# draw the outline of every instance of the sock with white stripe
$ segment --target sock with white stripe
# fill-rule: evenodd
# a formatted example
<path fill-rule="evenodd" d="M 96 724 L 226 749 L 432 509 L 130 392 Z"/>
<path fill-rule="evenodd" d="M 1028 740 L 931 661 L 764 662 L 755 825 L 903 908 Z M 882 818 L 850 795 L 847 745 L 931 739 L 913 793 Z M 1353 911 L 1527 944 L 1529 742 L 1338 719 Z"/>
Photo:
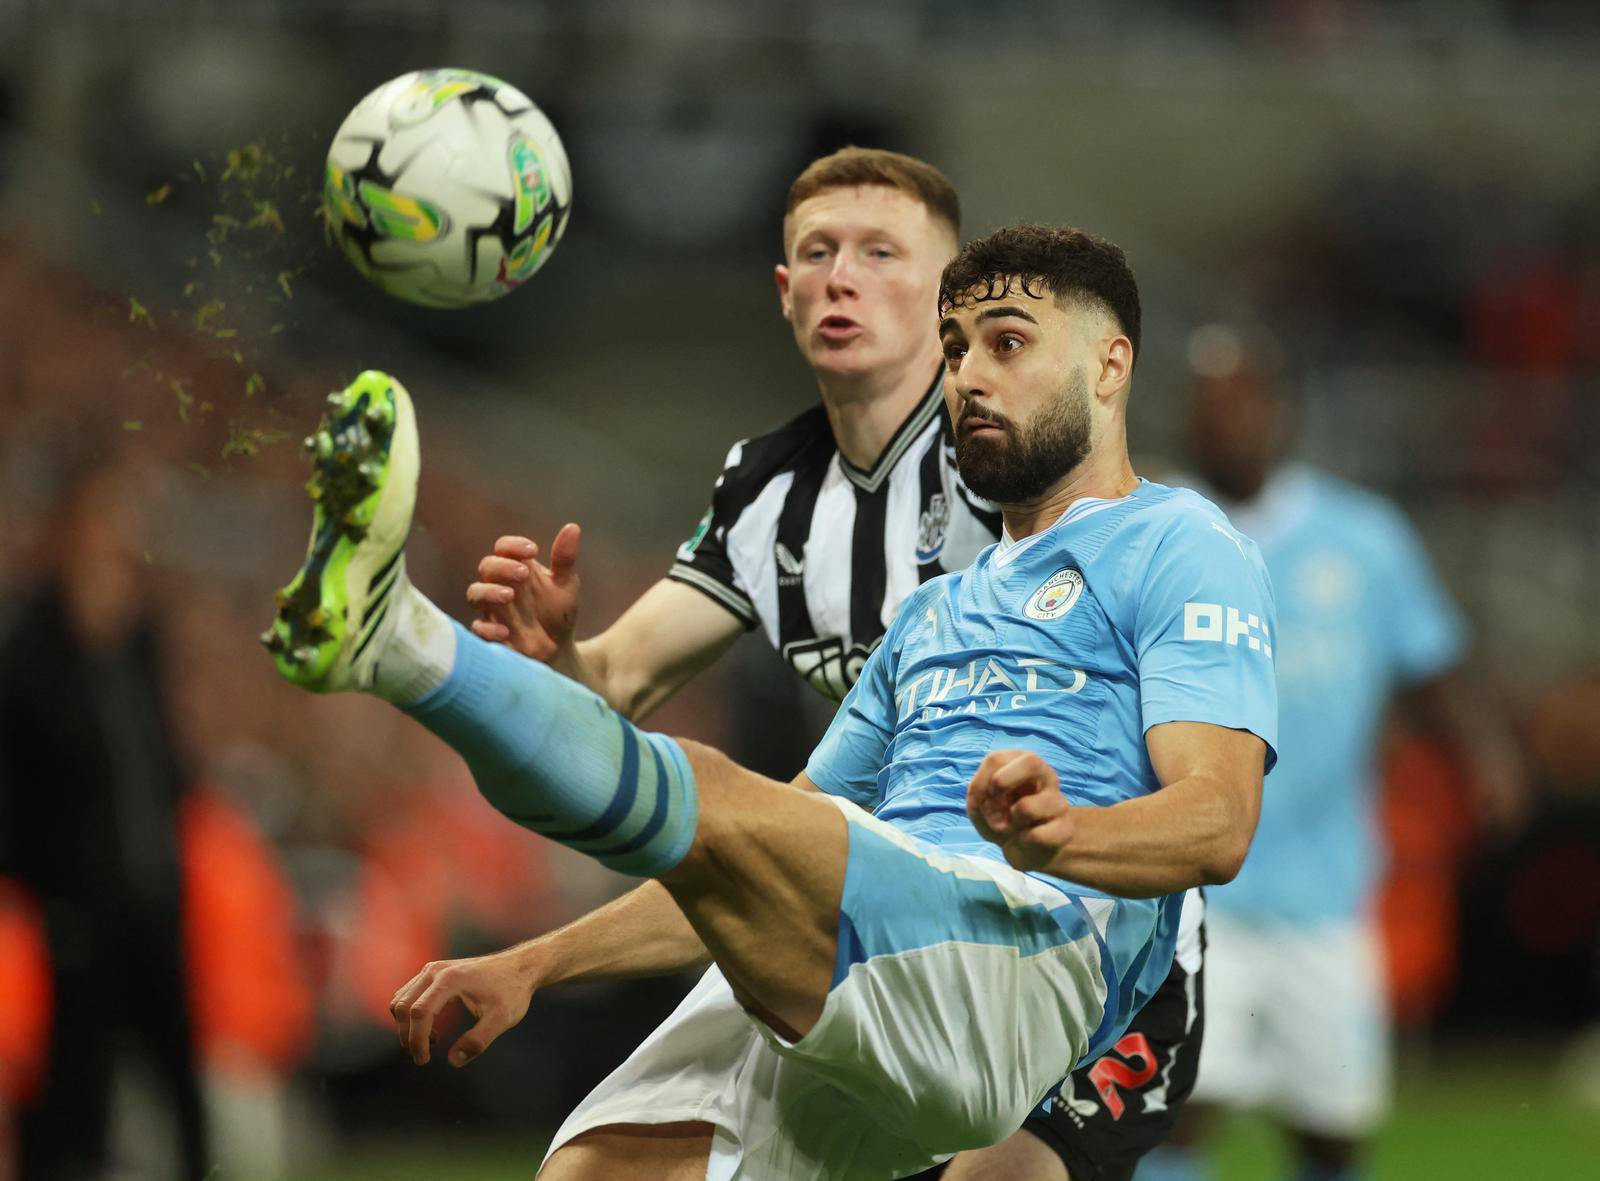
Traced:
<path fill-rule="evenodd" d="M 456 642 L 454 621 L 413 586 L 403 570 L 398 576 L 388 608 L 395 616 L 387 635 L 377 640 L 381 645 L 372 674 L 371 693 L 402 707 L 420 699 L 444 684 L 455 662 Z M 375 625 L 382 629 L 390 621 L 381 621 Z"/>
<path fill-rule="evenodd" d="M 443 679 L 427 694 L 405 700 L 389 697 L 463 756 L 484 798 L 515 822 L 588 855 L 612 869 L 637 876 L 658 876 L 676 866 L 689 851 L 698 823 L 698 797 L 693 772 L 681 747 L 667 736 L 640 731 L 590 690 L 503 646 L 482 641 L 453 621 L 453 658 Z M 423 681 L 428 670 L 414 647 L 404 658 L 413 665 L 412 686 Z"/>

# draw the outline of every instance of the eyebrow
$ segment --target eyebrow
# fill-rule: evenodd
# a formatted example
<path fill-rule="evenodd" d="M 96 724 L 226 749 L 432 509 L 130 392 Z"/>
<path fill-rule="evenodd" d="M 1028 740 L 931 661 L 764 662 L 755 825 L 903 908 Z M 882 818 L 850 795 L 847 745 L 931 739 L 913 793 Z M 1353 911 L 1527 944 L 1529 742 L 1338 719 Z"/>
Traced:
<path fill-rule="evenodd" d="M 848 236 L 852 236 L 859 240 L 871 241 L 880 239 L 898 244 L 902 241 L 902 235 L 880 226 L 870 225 L 864 227 L 845 226 L 842 231 L 839 226 L 814 226 L 797 233 L 795 239 L 797 243 L 818 237 L 835 240 Z"/>
<path fill-rule="evenodd" d="M 1006 305 L 998 307 L 985 309 L 978 314 L 976 321 L 981 324 L 986 321 L 1005 318 L 1018 318 L 1037 325 L 1038 321 L 1022 307 L 1011 305 Z M 940 323 L 938 330 L 940 336 L 954 330 L 958 330 L 959 326 L 954 316 L 947 316 Z"/>
<path fill-rule="evenodd" d="M 979 313 L 975 320 L 979 323 L 994 319 L 1016 317 L 1037 325 L 1038 321 L 1022 307 L 1011 305 L 1006 305 L 1000 307 L 987 309 Z"/>

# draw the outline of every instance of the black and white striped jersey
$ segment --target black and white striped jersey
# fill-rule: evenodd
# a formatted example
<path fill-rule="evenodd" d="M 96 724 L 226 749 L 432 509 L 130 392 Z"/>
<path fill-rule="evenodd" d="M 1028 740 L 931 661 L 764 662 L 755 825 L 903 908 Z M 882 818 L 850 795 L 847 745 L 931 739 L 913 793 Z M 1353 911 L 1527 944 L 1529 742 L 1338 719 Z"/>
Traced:
<path fill-rule="evenodd" d="M 692 537 L 681 546 L 668 576 L 704 592 L 751 628 L 760 625 L 775 648 L 814 687 L 831 699 L 842 700 L 907 595 L 928 578 L 967 567 L 1000 534 L 1000 513 L 967 491 L 956 469 L 953 435 L 943 401 L 942 370 L 921 402 L 897 430 L 872 468 L 863 472 L 839 453 L 824 408 L 819 404 L 778 429 L 734 445 L 715 487 L 711 505 Z"/>

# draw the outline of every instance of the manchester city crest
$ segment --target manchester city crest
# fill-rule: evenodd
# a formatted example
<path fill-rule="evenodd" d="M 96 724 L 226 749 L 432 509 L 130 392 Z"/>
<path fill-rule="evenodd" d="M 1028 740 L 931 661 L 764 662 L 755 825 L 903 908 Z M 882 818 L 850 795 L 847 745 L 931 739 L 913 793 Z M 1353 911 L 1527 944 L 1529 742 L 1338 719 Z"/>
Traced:
<path fill-rule="evenodd" d="M 1056 572 L 1037 589 L 1024 606 L 1023 613 L 1030 618 L 1043 621 L 1057 621 L 1071 611 L 1082 593 L 1084 582 L 1081 572 L 1075 568 L 1065 568 Z"/>

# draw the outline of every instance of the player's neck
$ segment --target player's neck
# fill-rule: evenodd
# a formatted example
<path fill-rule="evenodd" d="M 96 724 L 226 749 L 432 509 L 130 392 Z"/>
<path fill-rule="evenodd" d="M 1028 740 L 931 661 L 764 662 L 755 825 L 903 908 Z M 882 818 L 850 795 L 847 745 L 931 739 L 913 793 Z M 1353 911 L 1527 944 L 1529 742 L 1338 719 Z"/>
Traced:
<path fill-rule="evenodd" d="M 931 354 L 903 368 L 885 372 L 845 375 L 817 372 L 818 386 L 836 444 L 844 459 L 860 470 L 871 470 L 892 437 L 926 395 L 936 374 L 937 359 Z"/>
<path fill-rule="evenodd" d="M 1019 540 L 1050 528 L 1076 502 L 1087 498 L 1116 499 L 1130 494 L 1138 485 L 1138 477 L 1132 468 L 1125 445 L 1098 448 L 1036 501 L 1025 504 L 1001 505 L 1006 534 L 1013 540 Z"/>

